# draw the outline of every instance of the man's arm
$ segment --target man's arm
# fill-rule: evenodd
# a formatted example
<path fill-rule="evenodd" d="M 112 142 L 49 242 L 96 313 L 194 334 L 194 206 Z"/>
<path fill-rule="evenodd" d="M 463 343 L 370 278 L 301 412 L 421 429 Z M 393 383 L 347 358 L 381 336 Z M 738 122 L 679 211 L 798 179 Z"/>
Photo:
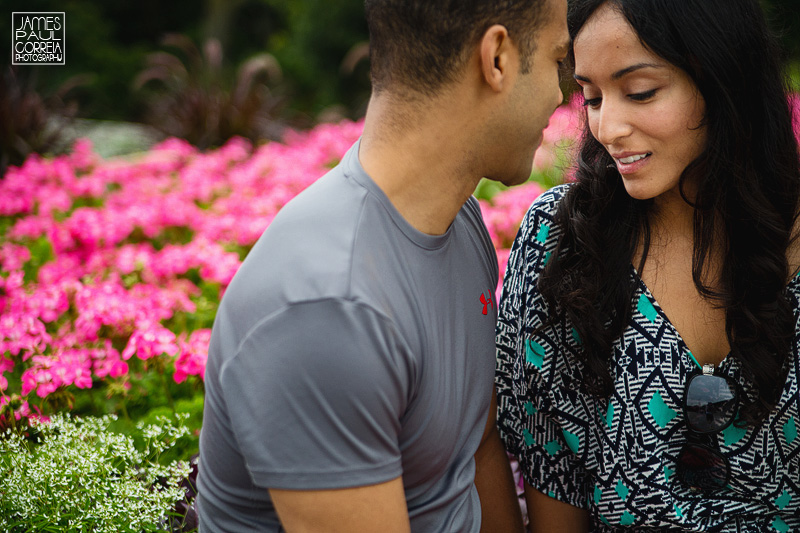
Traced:
<path fill-rule="evenodd" d="M 521 513 L 513 481 L 513 477 L 507 455 L 500 439 L 496 423 L 496 393 L 493 391 L 488 418 L 480 446 L 475 455 L 476 473 L 475 484 L 480 497 L 482 516 L 481 532 L 488 533 L 522 532 L 523 528 Z"/>
<path fill-rule="evenodd" d="M 533 488 L 525 482 L 525 494 L 530 522 L 530 533 L 548 533 L 556 531 L 560 533 L 586 533 L 589 528 L 588 511 L 550 497 Z"/>
<path fill-rule="evenodd" d="M 410 532 L 410 527 L 402 479 L 398 477 L 386 483 L 354 488 L 331 490 L 303 491 L 270 489 L 270 495 L 277 511 L 283 527 L 289 533 L 339 533 L 368 532 L 405 533 Z"/>

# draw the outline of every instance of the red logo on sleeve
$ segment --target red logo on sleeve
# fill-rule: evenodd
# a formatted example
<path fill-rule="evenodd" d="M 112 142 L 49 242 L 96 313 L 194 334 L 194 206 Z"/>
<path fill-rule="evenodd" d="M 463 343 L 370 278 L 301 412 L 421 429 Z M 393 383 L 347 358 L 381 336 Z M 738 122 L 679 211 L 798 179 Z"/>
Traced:
<path fill-rule="evenodd" d="M 482 293 L 480 297 L 480 301 L 483 305 L 482 315 L 488 315 L 488 308 L 494 308 L 494 304 L 492 299 L 491 292 L 487 292 L 488 297 Z"/>

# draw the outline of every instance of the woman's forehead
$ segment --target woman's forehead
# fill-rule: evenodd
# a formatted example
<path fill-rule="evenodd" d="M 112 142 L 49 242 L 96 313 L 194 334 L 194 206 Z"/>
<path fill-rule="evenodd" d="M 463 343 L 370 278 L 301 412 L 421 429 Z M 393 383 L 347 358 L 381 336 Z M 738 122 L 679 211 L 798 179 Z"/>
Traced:
<path fill-rule="evenodd" d="M 602 73 L 604 77 L 616 79 L 632 71 L 651 73 L 658 69 L 669 68 L 669 64 L 644 46 L 635 31 L 621 12 L 610 3 L 606 3 L 595 11 L 576 36 L 573 44 L 576 78 L 587 79 Z"/>

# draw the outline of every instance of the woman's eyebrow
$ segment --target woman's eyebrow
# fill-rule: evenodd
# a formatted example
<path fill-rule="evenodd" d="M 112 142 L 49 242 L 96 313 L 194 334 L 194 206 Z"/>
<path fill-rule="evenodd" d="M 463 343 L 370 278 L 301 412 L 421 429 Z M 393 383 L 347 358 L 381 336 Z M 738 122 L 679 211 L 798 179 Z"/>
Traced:
<path fill-rule="evenodd" d="M 651 63 L 639 63 L 634 65 L 624 68 L 615 72 L 611 76 L 611 80 L 618 80 L 626 75 L 639 70 L 646 68 L 658 68 L 662 67 L 662 65 Z M 586 83 L 592 83 L 588 77 L 583 76 L 576 73 L 574 76 L 575 79 Z"/>

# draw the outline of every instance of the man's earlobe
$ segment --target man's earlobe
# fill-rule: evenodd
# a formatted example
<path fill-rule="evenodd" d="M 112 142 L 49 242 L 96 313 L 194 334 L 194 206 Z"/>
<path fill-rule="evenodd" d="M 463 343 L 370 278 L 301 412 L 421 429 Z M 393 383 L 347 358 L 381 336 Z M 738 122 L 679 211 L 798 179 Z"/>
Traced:
<path fill-rule="evenodd" d="M 501 91 L 505 80 L 508 75 L 509 61 L 509 56 L 513 47 L 506 27 L 497 24 L 490 27 L 484 34 L 480 44 L 480 60 L 482 76 L 488 85 L 495 91 Z"/>

